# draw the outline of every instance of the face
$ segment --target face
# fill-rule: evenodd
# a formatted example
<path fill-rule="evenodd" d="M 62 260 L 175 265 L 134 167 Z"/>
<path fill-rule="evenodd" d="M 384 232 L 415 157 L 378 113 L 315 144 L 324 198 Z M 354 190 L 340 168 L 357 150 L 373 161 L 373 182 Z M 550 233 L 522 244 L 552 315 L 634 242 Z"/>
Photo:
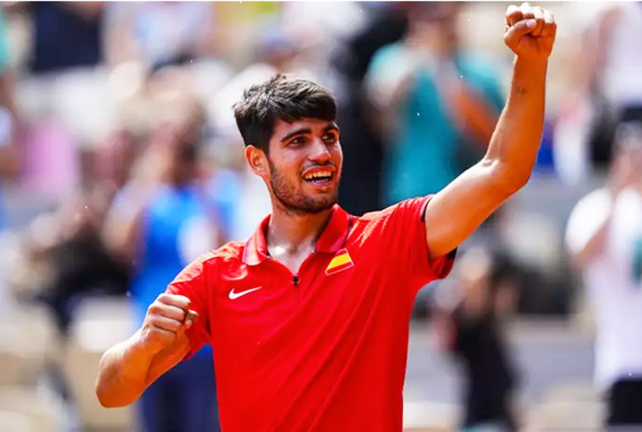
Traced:
<path fill-rule="evenodd" d="M 342 152 L 339 140 L 339 130 L 334 122 L 315 119 L 303 119 L 292 123 L 278 121 L 269 144 L 269 155 L 252 146 L 247 148 L 246 156 L 254 172 L 265 180 L 274 198 L 286 211 L 298 214 L 315 214 L 331 208 L 337 201 L 342 162 Z"/>

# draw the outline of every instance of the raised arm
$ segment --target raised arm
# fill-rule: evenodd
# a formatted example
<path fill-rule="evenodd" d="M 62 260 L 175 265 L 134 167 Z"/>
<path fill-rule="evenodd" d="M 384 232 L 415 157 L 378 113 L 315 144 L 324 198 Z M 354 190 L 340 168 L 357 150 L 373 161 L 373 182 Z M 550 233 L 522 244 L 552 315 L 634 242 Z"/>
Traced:
<path fill-rule="evenodd" d="M 430 200 L 425 213 L 426 234 L 431 260 L 444 255 L 456 248 L 511 196 L 528 182 L 537 157 L 544 123 L 546 77 L 548 61 L 556 35 L 556 25 L 550 12 L 525 3 L 520 7 L 510 6 L 506 13 L 506 30 L 504 38 L 506 45 L 516 54 L 513 66 L 513 75 L 508 99 L 491 139 L 487 152 L 480 162 L 466 171 Z"/>

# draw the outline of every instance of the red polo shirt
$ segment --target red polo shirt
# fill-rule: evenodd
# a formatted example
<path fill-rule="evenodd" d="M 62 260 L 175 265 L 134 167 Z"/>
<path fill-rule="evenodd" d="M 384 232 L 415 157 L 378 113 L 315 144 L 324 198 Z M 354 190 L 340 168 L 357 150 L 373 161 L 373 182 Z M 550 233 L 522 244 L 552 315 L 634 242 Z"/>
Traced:
<path fill-rule="evenodd" d="M 188 297 L 201 319 L 188 331 L 192 354 L 209 342 L 214 348 L 221 425 L 225 432 L 264 432 L 316 431 L 389 432 L 402 430 L 402 399 L 407 355 L 410 317 L 416 294 L 427 283 L 446 276 L 453 265 L 455 252 L 431 262 L 428 257 L 423 215 L 428 197 L 406 201 L 381 211 L 354 218 L 336 205 L 328 224 L 317 242 L 316 251 L 307 258 L 296 275 L 268 256 L 265 232 L 270 217 L 265 219 L 248 242 L 233 242 L 189 265 L 168 288 L 169 292 Z"/>

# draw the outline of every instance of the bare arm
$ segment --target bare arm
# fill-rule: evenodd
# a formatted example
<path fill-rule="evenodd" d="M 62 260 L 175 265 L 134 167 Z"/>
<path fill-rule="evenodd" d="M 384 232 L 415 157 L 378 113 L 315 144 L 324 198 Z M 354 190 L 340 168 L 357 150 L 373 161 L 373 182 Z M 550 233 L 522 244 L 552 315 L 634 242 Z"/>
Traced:
<path fill-rule="evenodd" d="M 111 408 L 127 406 L 139 399 L 145 389 L 163 374 L 180 362 L 189 351 L 189 341 L 184 334 L 172 345 L 157 354 L 151 353 L 141 344 L 140 330 L 129 339 L 116 345 L 108 350 L 103 356 L 100 363 L 100 370 L 96 385 L 96 394 L 102 406 Z"/>
<path fill-rule="evenodd" d="M 505 37 L 506 43 L 517 55 L 514 63 L 511 87 L 507 103 L 496 127 L 486 154 L 480 162 L 465 172 L 429 201 L 425 214 L 426 234 L 431 260 L 444 255 L 457 247 L 512 195 L 527 183 L 535 163 L 543 130 L 546 80 L 548 60 L 555 36 L 556 28 L 551 13 L 525 5 L 520 8 L 509 8 L 507 15 L 508 30 Z M 533 24 L 532 16 L 536 18 L 536 27 L 528 27 Z"/>
<path fill-rule="evenodd" d="M 185 333 L 199 316 L 189 309 L 191 303 L 189 299 L 183 296 L 164 293 L 160 295 L 156 301 L 150 306 L 141 329 L 127 340 L 118 344 L 106 351 L 100 362 L 98 375 L 95 387 L 98 400 L 104 407 L 121 407 L 134 403 L 155 380 L 182 360 L 190 350 L 190 343 Z"/>

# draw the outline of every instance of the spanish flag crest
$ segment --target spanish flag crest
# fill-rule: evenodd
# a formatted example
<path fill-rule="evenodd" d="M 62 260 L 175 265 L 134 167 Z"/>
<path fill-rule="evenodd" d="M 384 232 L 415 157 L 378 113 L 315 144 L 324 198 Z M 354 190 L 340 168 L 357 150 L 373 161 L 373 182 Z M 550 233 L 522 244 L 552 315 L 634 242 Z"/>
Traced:
<path fill-rule="evenodd" d="M 325 271 L 326 275 L 331 275 L 339 272 L 345 270 L 354 266 L 354 264 L 347 250 L 348 249 L 340 249 L 336 254 L 330 262 L 328 266 Z"/>

